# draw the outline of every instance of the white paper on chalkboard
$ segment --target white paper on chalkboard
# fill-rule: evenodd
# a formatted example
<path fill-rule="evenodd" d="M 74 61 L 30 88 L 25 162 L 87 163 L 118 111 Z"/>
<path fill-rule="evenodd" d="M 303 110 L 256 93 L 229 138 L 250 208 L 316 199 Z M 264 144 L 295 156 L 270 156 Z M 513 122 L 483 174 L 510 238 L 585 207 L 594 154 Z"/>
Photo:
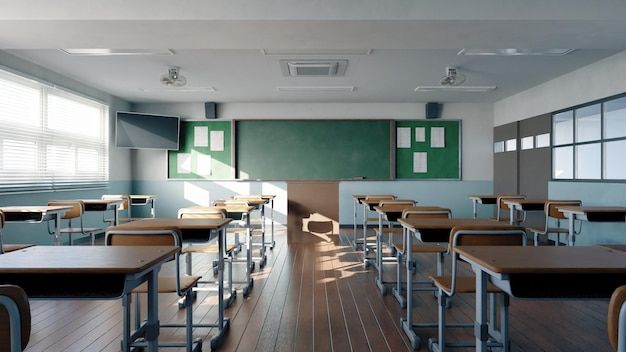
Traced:
<path fill-rule="evenodd" d="M 212 159 L 210 155 L 202 154 L 197 154 L 196 163 L 196 174 L 203 176 L 210 176 L 212 173 Z"/>
<path fill-rule="evenodd" d="M 425 152 L 414 152 L 413 155 L 413 172 L 416 173 L 427 173 L 427 153 Z"/>
<path fill-rule="evenodd" d="M 224 151 L 224 131 L 211 131 L 210 134 L 210 151 Z"/>
<path fill-rule="evenodd" d="M 190 153 L 179 153 L 177 156 L 177 173 L 182 174 L 186 174 L 191 172 L 191 162 L 192 158 Z"/>
<path fill-rule="evenodd" d="M 400 127 L 398 128 L 397 129 L 397 140 L 396 147 L 399 148 L 410 148 L 411 146 L 411 128 L 407 127 Z"/>
<path fill-rule="evenodd" d="M 197 147 L 207 147 L 209 142 L 208 127 L 206 126 L 194 126 L 194 146 Z"/>
<path fill-rule="evenodd" d="M 432 127 L 431 130 L 431 148 L 445 148 L 445 128 L 443 127 Z"/>
<path fill-rule="evenodd" d="M 425 127 L 416 127 L 415 130 L 415 141 L 418 142 L 425 142 L 426 139 L 425 134 Z"/>

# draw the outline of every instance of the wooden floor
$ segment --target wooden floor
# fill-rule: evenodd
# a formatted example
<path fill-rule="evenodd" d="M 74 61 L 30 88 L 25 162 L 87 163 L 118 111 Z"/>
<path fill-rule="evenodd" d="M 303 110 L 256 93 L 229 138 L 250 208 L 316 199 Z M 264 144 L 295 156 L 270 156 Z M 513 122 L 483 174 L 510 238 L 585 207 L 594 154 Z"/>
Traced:
<path fill-rule="evenodd" d="M 403 311 L 391 295 L 381 296 L 373 283 L 375 270 L 364 270 L 359 254 L 338 237 L 329 242 L 321 241 L 305 244 L 288 244 L 285 233 L 276 236 L 277 244 L 273 251 L 268 252 L 268 266 L 254 273 L 255 285 L 250 296 L 244 300 L 240 291 L 235 304 L 225 312 L 231 319 L 231 328 L 220 350 L 229 351 L 410 351 L 410 346 L 399 325 Z M 609 351 L 606 329 L 607 302 L 544 302 L 511 300 L 511 335 L 513 351 Z M 31 301 L 32 331 L 27 351 L 118 351 L 121 330 L 121 301 Z M 216 318 L 216 295 L 212 292 L 200 292 L 196 301 L 194 315 L 196 320 L 211 322 Z M 449 321 L 471 321 L 473 315 L 474 295 L 459 295 L 454 298 L 453 306 L 448 313 Z M 414 315 L 417 321 L 436 321 L 436 302 L 431 293 L 414 294 L 418 304 Z M 184 313 L 178 310 L 175 296 L 160 296 L 160 321 L 165 322 L 183 319 Z M 207 329 L 197 329 L 193 334 L 205 339 L 203 350 L 210 350 L 207 334 L 213 332 Z M 426 271 L 432 270 L 433 259 L 427 257 L 419 257 L 420 268 Z M 194 258 L 194 270 L 206 268 L 211 258 Z M 450 339 L 472 338 L 472 330 L 450 333 Z M 161 331 L 161 339 L 182 338 L 181 329 L 173 332 Z M 418 331 L 424 341 L 435 334 L 435 329 Z M 393 274 L 393 266 L 388 266 L 388 273 Z M 425 342 L 420 350 L 427 350 Z"/>

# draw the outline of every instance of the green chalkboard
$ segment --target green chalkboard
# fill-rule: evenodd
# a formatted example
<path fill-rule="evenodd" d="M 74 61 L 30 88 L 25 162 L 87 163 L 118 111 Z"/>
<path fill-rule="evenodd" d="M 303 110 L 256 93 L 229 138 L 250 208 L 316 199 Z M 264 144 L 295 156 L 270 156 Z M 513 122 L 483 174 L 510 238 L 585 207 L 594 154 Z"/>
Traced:
<path fill-rule="evenodd" d="M 232 163 L 232 153 L 231 130 L 232 122 L 228 121 L 182 121 L 180 128 L 180 134 L 179 151 L 168 151 L 168 179 L 230 179 L 234 178 L 234 169 Z M 217 132 L 223 136 L 223 143 L 219 143 L 223 150 L 211 150 L 212 132 Z M 202 138 L 202 141 L 195 141 L 195 127 L 201 128 L 200 134 L 208 138 Z"/>
<path fill-rule="evenodd" d="M 401 179 L 461 179 L 461 156 L 460 152 L 461 144 L 461 122 L 457 120 L 439 120 L 435 121 L 425 120 L 420 120 L 410 121 L 400 120 L 396 122 L 396 129 L 405 128 L 410 128 L 410 147 L 406 148 L 396 147 L 396 178 Z M 427 165 L 426 172 L 415 172 L 414 167 L 414 152 L 426 152 Z M 432 128 L 439 127 L 444 128 L 444 146 L 441 148 L 435 148 L 431 146 L 432 134 Z M 416 141 L 416 128 L 423 128 L 424 134 L 424 141 Z M 399 135 L 399 129 L 396 134 Z"/>
<path fill-rule="evenodd" d="M 241 120 L 236 122 L 237 177 L 244 179 L 283 180 L 334 180 L 361 177 L 368 179 L 390 179 L 390 149 L 390 129 L 391 121 L 387 120 Z"/>

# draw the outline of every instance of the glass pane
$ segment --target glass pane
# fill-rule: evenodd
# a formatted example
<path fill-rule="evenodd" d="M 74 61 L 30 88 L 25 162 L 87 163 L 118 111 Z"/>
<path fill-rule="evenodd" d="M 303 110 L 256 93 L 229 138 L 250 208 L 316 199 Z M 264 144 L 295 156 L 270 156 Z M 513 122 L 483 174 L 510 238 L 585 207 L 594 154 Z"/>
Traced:
<path fill-rule="evenodd" d="M 566 111 L 561 113 L 553 115 L 553 137 L 554 145 L 558 145 L 567 144 L 573 143 L 573 111 Z"/>
<path fill-rule="evenodd" d="M 536 140 L 535 142 L 536 148 L 540 148 L 549 147 L 550 145 L 550 133 L 547 133 L 539 135 L 536 136 Z"/>
<path fill-rule="evenodd" d="M 87 104 L 60 96 L 48 94 L 48 126 L 50 129 L 77 134 L 81 136 L 97 138 L 101 136 L 102 130 L 102 118 L 101 109 L 95 106 Z"/>
<path fill-rule="evenodd" d="M 597 140 L 601 139 L 601 108 L 600 104 L 596 104 L 578 109 L 575 110 L 576 122 L 576 141 L 581 142 Z"/>
<path fill-rule="evenodd" d="M 50 145 L 45 149 L 47 149 L 46 158 L 46 167 L 48 171 L 55 175 L 73 175 L 75 170 L 75 153 L 74 148 L 69 146 Z"/>
<path fill-rule="evenodd" d="M 533 136 L 529 136 L 527 137 L 523 137 L 521 140 L 521 149 L 524 150 L 533 149 L 534 147 L 534 138 Z"/>
<path fill-rule="evenodd" d="M 99 164 L 99 156 L 97 150 L 79 148 L 77 151 L 77 171 L 84 173 L 97 173 L 100 171 Z"/>
<path fill-rule="evenodd" d="M 515 139 L 510 139 L 506 141 L 506 151 L 515 151 L 517 148 L 517 140 Z"/>
<path fill-rule="evenodd" d="M 3 153 L 3 168 L 6 170 L 22 170 L 33 171 L 37 169 L 37 147 L 36 143 L 32 142 L 16 140 L 9 140 L 7 139 L 3 141 L 2 149 Z"/>
<path fill-rule="evenodd" d="M 504 141 L 494 142 L 494 153 L 499 153 L 504 152 Z"/>
<path fill-rule="evenodd" d="M 0 79 L 0 123 L 15 124 L 23 124 L 31 126 L 35 126 L 40 125 L 41 119 L 41 90 L 39 89 L 24 85 L 8 80 Z"/>
<path fill-rule="evenodd" d="M 611 138 L 626 137 L 626 97 L 621 98 L 610 101 L 604 103 L 604 138 Z"/>
<path fill-rule="evenodd" d="M 624 159 L 624 151 L 626 151 L 626 140 L 621 140 L 619 141 L 609 142 L 604 144 L 605 151 L 604 154 L 604 179 L 626 179 L 626 163 Z"/>
<path fill-rule="evenodd" d="M 573 179 L 573 147 L 569 146 L 567 147 L 559 147 L 553 149 L 553 179 Z"/>
<path fill-rule="evenodd" d="M 595 144 L 576 145 L 576 179 L 601 179 L 601 143 L 593 143 Z"/>

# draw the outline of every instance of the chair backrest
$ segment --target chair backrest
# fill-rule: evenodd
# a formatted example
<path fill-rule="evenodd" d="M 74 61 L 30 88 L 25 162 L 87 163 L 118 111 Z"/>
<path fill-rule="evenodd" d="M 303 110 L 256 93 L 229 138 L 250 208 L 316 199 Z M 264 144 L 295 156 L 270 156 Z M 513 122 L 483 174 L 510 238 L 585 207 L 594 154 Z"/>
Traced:
<path fill-rule="evenodd" d="M 521 195 L 506 195 L 504 196 L 498 196 L 497 199 L 497 205 L 498 209 L 506 210 L 510 210 L 508 204 L 504 201 L 511 200 L 522 200 L 526 198 L 525 196 Z"/>
<path fill-rule="evenodd" d="M 83 201 L 79 200 L 48 200 L 48 206 L 71 206 L 71 209 L 67 210 L 61 219 L 72 219 L 79 218 L 83 215 L 84 211 L 84 205 Z"/>
<path fill-rule="evenodd" d="M 618 345 L 626 345 L 626 341 L 623 341 L 625 336 L 624 335 L 620 341 L 619 331 L 626 329 L 626 326 L 620 326 L 620 315 L 623 315 L 622 319 L 624 319 L 623 324 L 626 320 L 626 306 L 623 304 L 626 300 L 626 285 L 617 288 L 612 295 L 609 305 L 607 320 L 607 326 L 609 341 L 613 351 L 618 351 Z M 622 313 L 622 308 L 625 311 Z"/>
<path fill-rule="evenodd" d="M 0 285 L 0 351 L 13 351 L 11 346 L 13 337 L 18 350 L 24 350 L 28 344 L 31 330 L 31 318 L 29 302 L 26 294 L 22 288 L 12 285 Z M 15 317 L 19 317 L 19 326 L 15 325 L 11 323 L 11 318 L 15 319 Z M 19 341 L 17 338 L 16 332 L 19 332 Z"/>
<path fill-rule="evenodd" d="M 103 195 L 102 194 L 101 199 L 105 200 L 114 199 L 121 199 L 124 201 L 118 205 L 118 210 L 126 210 L 129 208 L 130 202 L 130 196 L 128 195 Z"/>
<path fill-rule="evenodd" d="M 405 205 L 414 206 L 416 203 L 417 202 L 413 200 L 409 200 L 401 199 L 403 200 L 394 199 L 392 200 L 382 200 L 379 202 L 379 206 L 392 205 Z"/>
<path fill-rule="evenodd" d="M 403 210 L 402 218 L 407 219 L 411 219 L 442 218 L 451 218 L 451 210 L 447 208 L 433 207 L 424 206 L 420 207 L 414 207 L 407 209 Z"/>
<path fill-rule="evenodd" d="M 263 199 L 261 195 L 234 195 L 233 198 L 235 200 L 254 201 L 263 201 Z"/>
<path fill-rule="evenodd" d="M 180 235 L 177 229 L 172 229 L 154 230 L 150 229 L 136 229 L 132 230 L 114 230 L 106 231 L 105 241 L 105 245 L 144 246 L 180 246 Z"/>
<path fill-rule="evenodd" d="M 450 247 L 449 251 L 452 255 L 452 282 L 450 291 L 445 291 L 450 297 L 454 294 L 456 287 L 456 280 L 458 260 L 458 255 L 455 249 L 458 246 L 513 246 L 526 245 L 527 241 L 526 233 L 523 227 L 509 226 L 494 226 L 472 225 L 454 227 L 451 231 L 450 236 Z"/>
<path fill-rule="evenodd" d="M 3 228 L 5 223 L 5 218 L 4 214 L 0 209 L 0 232 Z"/>
<path fill-rule="evenodd" d="M 202 208 L 182 208 L 178 210 L 178 218 L 183 219 L 190 219 L 194 218 L 201 219 L 222 219 L 226 218 L 226 214 L 222 209 L 209 207 L 204 207 Z"/>
<path fill-rule="evenodd" d="M 581 206 L 583 201 L 577 200 L 559 200 L 557 201 L 550 201 L 546 203 L 545 207 L 545 211 L 546 217 L 549 217 L 557 219 L 566 219 L 563 213 L 558 210 L 558 207 L 569 206 Z"/>

